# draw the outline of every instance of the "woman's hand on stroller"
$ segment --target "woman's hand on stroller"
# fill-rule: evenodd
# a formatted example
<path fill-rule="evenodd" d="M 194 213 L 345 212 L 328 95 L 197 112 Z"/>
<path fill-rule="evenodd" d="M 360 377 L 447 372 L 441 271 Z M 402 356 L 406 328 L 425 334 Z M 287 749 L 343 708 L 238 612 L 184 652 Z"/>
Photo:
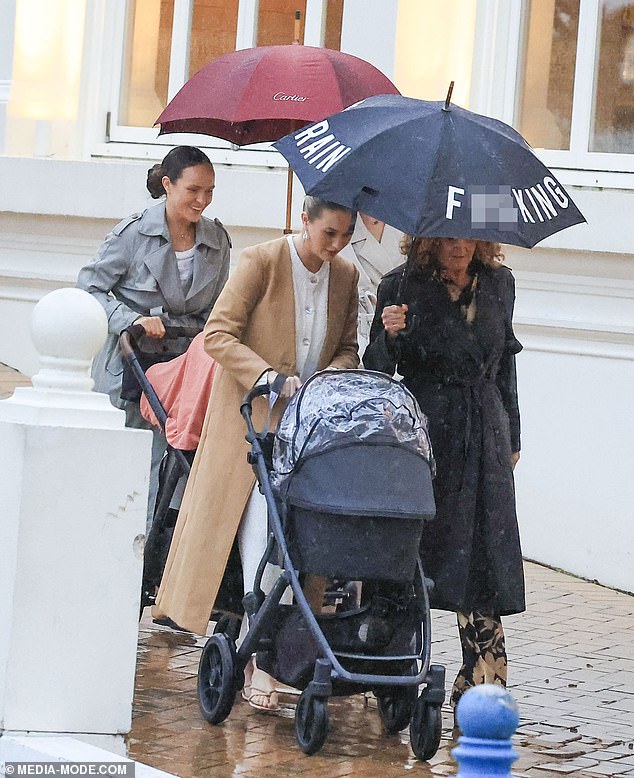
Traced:
<path fill-rule="evenodd" d="M 163 338 L 165 335 L 165 326 L 163 320 L 158 316 L 143 316 L 135 320 L 134 325 L 140 325 L 144 329 L 146 336 L 153 338 Z"/>
<path fill-rule="evenodd" d="M 298 391 L 302 383 L 298 376 L 288 376 L 285 381 L 279 393 L 279 396 L 289 399 Z M 270 370 L 267 375 L 269 385 L 273 384 L 278 375 L 277 372 Z"/>

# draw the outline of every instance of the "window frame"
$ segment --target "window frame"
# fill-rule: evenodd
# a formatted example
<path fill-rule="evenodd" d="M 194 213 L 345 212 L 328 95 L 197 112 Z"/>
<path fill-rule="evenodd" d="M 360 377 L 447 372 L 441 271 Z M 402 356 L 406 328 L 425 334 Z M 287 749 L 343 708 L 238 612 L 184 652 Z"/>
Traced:
<path fill-rule="evenodd" d="M 124 0 L 124 13 L 118 15 L 114 32 L 115 64 L 111 85 L 105 142 L 97 144 L 94 156 L 109 157 L 139 157 L 139 145 L 145 146 L 143 156 L 163 156 L 164 148 L 179 144 L 194 145 L 204 149 L 213 163 L 280 167 L 283 159 L 270 143 L 253 144 L 246 148 L 240 148 L 223 139 L 207 135 L 180 133 L 158 137 L 158 127 L 136 127 L 119 123 L 119 115 L 126 40 L 131 6 L 129 0 Z M 189 67 L 189 49 L 194 0 L 174 0 L 174 9 L 168 85 L 168 103 L 187 80 Z M 239 0 L 235 50 L 253 47 L 257 38 L 258 0 Z M 327 0 L 307 0 L 304 30 L 304 45 L 323 46 Z"/>
<path fill-rule="evenodd" d="M 547 166 L 558 170 L 567 171 L 566 179 L 570 184 L 578 181 L 580 185 L 601 185 L 620 188 L 634 188 L 634 151 L 630 154 L 611 152 L 593 152 L 589 150 L 593 116 L 593 101 L 596 82 L 596 59 L 598 51 L 601 20 L 601 0 L 580 0 L 577 43 L 569 149 L 547 149 L 536 147 L 535 150 Z M 519 127 L 519 111 L 525 50 L 525 31 L 530 10 L 530 0 L 524 0 L 521 14 L 515 16 L 518 62 L 513 92 L 513 125 Z"/>

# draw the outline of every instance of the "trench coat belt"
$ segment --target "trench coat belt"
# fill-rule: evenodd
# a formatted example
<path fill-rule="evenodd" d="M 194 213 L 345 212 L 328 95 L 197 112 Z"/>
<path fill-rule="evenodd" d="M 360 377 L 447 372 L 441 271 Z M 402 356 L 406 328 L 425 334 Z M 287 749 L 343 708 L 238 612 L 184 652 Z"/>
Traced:
<path fill-rule="evenodd" d="M 466 409 L 463 440 L 463 454 L 462 471 L 460 475 L 461 489 L 464 484 L 464 473 L 469 445 L 471 441 L 474 409 L 482 407 L 485 392 L 490 389 L 496 390 L 497 386 L 493 377 L 484 372 L 478 376 L 472 377 L 444 376 L 441 380 L 423 379 L 426 384 L 435 384 L 439 386 L 454 386 L 458 388 L 462 395 Z"/>

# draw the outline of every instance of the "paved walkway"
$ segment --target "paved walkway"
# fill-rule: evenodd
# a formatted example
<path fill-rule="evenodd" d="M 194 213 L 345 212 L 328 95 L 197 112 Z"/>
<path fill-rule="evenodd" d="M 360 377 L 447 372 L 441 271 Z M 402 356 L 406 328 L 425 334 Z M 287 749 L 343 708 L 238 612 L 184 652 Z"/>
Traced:
<path fill-rule="evenodd" d="M 28 378 L 12 368 L 0 363 L 0 399 L 5 399 L 11 395 L 16 387 L 21 386 L 27 386 L 31 383 Z"/>
<path fill-rule="evenodd" d="M 634 776 L 634 651 L 631 644 L 634 625 L 634 597 L 528 562 L 526 566 L 528 612 L 505 619 L 510 666 L 510 689 L 519 704 L 522 721 L 514 741 L 519 757 L 514 770 L 516 776 L 535 778 L 562 776 Z M 259 713 L 238 698 L 228 719 L 217 728 L 206 724 L 198 712 L 195 693 L 197 665 L 204 639 L 153 626 L 147 610 L 141 623 L 133 727 L 129 740 L 130 756 L 184 778 L 279 778 L 281 774 L 323 778 L 354 776 L 390 778 L 403 775 L 436 776 L 454 775 L 457 769 L 450 752 L 453 745 L 450 714 L 447 708 L 441 748 L 428 766 L 415 760 L 410 750 L 407 731 L 391 738 L 383 736 L 375 706 L 360 696 L 330 700 L 331 729 L 322 751 L 308 758 L 299 751 L 294 738 L 293 701 L 289 696 L 278 714 Z M 433 661 L 447 665 L 448 686 L 459 668 L 459 648 L 453 616 L 435 611 L 433 623 Z"/>
<path fill-rule="evenodd" d="M 521 722 L 514 742 L 519 756 L 514 772 L 517 777 L 544 778 L 560 776 L 634 776 L 634 597 L 528 562 L 526 566 L 528 612 L 504 619 L 510 660 L 510 689 L 520 706 Z M 284 699 L 280 713 L 260 714 L 239 698 L 227 720 L 217 728 L 207 725 L 198 712 L 195 691 L 198 660 L 204 639 L 152 625 L 147 608 L 140 629 L 136 683 L 129 751 L 131 757 L 184 778 L 279 778 L 282 774 L 317 778 L 423 776 L 455 775 L 456 765 L 450 754 L 453 746 L 450 712 L 447 708 L 441 748 L 428 765 L 417 761 L 410 751 L 407 732 L 391 737 L 383 736 L 374 703 L 361 695 L 330 700 L 331 732 L 322 750 L 311 758 L 301 754 L 294 739 L 293 698 Z M 448 687 L 459 667 L 459 647 L 453 615 L 435 611 L 433 622 L 433 661 L 447 666 Z M 28 385 L 28 379 L 0 364 L 0 398 L 8 396 L 16 385 Z"/>

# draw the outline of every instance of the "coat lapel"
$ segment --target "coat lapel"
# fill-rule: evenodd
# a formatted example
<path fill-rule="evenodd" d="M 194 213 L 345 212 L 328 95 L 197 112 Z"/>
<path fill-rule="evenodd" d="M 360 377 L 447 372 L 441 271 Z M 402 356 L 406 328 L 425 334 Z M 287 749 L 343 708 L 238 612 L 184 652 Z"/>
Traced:
<path fill-rule="evenodd" d="M 199 248 L 196 248 L 193 260 L 193 274 L 191 284 L 185 299 L 189 300 L 208 286 L 215 280 L 216 276 L 212 271 L 210 265 L 204 257 Z"/>
<path fill-rule="evenodd" d="M 221 247 L 217 232 L 220 228 L 216 228 L 215 223 L 202 219 L 196 224 L 196 247 L 193 260 L 193 271 L 192 282 L 186 296 L 187 301 L 216 281 L 218 269 L 213 267 L 211 262 L 206 258 L 210 255 L 202 250 L 204 246 L 211 248 L 216 252 L 220 252 Z"/>
<path fill-rule="evenodd" d="M 170 310 L 177 315 L 182 315 L 185 311 L 185 298 L 183 293 L 174 253 L 170 243 L 165 243 L 147 255 L 144 261 L 146 266 L 156 281 Z"/>

